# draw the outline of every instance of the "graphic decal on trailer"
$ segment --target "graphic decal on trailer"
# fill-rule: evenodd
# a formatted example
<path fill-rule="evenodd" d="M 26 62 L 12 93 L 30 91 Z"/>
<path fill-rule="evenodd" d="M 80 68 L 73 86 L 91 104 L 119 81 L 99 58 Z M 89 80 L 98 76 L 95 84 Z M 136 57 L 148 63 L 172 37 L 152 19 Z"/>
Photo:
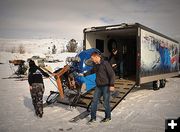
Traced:
<path fill-rule="evenodd" d="M 161 37 L 157 35 L 141 29 L 141 75 L 144 76 L 154 75 L 178 71 L 178 65 L 179 57 L 178 59 L 179 54 L 178 50 L 179 46 L 178 44 L 165 38 Z"/>

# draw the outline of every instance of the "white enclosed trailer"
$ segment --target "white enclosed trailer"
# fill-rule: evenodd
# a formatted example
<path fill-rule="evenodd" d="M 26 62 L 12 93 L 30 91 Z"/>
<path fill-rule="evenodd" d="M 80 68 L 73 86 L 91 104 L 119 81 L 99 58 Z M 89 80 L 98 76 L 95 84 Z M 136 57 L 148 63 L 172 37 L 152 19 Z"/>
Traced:
<path fill-rule="evenodd" d="M 111 50 L 115 47 L 119 50 L 123 57 L 123 73 L 126 80 L 134 81 L 137 86 L 141 84 L 149 82 L 153 82 L 153 87 L 155 90 L 165 86 L 166 82 L 165 79 L 171 77 L 178 75 L 179 67 L 179 43 L 175 40 L 149 28 L 138 23 L 132 24 L 128 24 L 122 23 L 124 24 L 106 26 L 94 27 L 84 29 L 84 39 L 83 43 L 84 49 L 96 48 L 100 50 L 105 58 L 109 58 Z"/>

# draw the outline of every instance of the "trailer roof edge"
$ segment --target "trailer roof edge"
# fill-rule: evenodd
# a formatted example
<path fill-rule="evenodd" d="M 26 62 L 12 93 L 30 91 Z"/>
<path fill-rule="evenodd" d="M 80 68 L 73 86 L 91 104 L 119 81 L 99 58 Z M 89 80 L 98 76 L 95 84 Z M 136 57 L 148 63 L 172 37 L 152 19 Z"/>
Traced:
<path fill-rule="evenodd" d="M 149 31 L 159 35 L 172 41 L 179 44 L 180 43 L 176 40 L 161 33 L 150 28 L 139 23 L 135 23 L 137 26 L 141 28 Z"/>
<path fill-rule="evenodd" d="M 111 25 L 104 26 L 100 26 L 94 27 L 84 28 L 83 33 L 97 31 L 102 30 L 100 31 L 104 30 L 116 28 L 116 30 L 119 26 L 119 29 L 123 27 L 139 27 L 143 29 L 147 30 L 153 33 L 158 34 L 158 35 L 170 40 L 174 42 L 179 44 L 179 43 L 178 41 L 163 34 L 150 28 L 139 23 L 123 23 L 119 24 Z"/>

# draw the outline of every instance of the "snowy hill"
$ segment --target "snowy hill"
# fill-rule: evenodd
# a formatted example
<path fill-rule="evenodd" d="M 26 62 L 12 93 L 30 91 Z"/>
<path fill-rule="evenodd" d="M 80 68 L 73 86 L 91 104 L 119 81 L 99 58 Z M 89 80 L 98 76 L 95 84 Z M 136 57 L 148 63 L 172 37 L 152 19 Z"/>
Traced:
<path fill-rule="evenodd" d="M 65 52 L 67 43 L 69 42 L 69 40 L 63 39 L 22 39 L 0 39 L 0 63 L 7 63 L 10 61 L 8 60 L 20 59 L 25 60 L 25 61 L 33 56 L 38 56 L 42 58 L 46 58 L 46 56 L 51 56 L 55 59 L 59 60 L 62 62 L 48 64 L 50 65 L 54 68 L 53 69 L 56 67 L 61 67 L 65 65 L 65 61 L 67 57 L 73 57 L 78 53 L 75 53 Z M 52 54 L 52 49 L 53 45 L 55 45 L 57 50 L 56 54 Z M 20 47 L 24 49 L 25 53 L 21 54 L 19 53 Z"/>
<path fill-rule="evenodd" d="M 10 52 L 14 50 L 14 52 L 17 52 L 19 46 L 23 46 L 24 47 L 26 52 L 29 53 L 48 53 L 48 50 L 52 50 L 51 49 L 54 44 L 58 50 L 57 52 L 59 53 L 66 49 L 66 46 L 68 42 L 68 40 L 64 39 L 0 39 L 0 43 L 1 47 L 0 46 L 0 51 L 8 51 Z"/>

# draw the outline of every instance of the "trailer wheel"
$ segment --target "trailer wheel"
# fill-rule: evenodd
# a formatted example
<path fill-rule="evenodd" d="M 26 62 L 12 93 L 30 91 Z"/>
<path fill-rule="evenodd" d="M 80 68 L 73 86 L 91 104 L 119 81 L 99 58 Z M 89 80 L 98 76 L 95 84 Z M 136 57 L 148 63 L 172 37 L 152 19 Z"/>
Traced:
<path fill-rule="evenodd" d="M 166 84 L 166 80 L 165 79 L 161 79 L 163 80 L 160 80 L 160 88 L 164 88 Z"/>
<path fill-rule="evenodd" d="M 160 88 L 160 80 L 156 80 L 158 81 L 153 81 L 153 90 L 159 90 Z"/>

